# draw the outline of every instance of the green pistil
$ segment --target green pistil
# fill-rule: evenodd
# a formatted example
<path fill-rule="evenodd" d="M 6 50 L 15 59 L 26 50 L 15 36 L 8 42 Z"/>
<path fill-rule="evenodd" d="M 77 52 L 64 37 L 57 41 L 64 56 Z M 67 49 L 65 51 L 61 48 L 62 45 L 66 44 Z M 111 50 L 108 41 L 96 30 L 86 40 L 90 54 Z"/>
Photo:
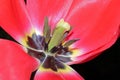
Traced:
<path fill-rule="evenodd" d="M 52 37 L 48 45 L 48 51 L 49 51 L 53 48 L 58 46 L 58 44 L 59 46 L 61 42 L 62 44 L 62 40 L 63 42 L 65 32 L 70 30 L 70 26 L 66 21 L 65 23 L 63 19 L 61 19 L 56 26 L 56 28 L 54 29 Z"/>

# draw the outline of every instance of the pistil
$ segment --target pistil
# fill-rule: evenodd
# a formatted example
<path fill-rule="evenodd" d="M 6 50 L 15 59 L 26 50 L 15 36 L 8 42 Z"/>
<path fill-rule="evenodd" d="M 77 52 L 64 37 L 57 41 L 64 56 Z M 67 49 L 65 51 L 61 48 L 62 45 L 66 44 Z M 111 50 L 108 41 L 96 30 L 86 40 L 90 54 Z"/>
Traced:
<path fill-rule="evenodd" d="M 61 19 L 56 26 L 56 28 L 54 29 L 52 37 L 48 45 L 48 51 L 50 51 L 53 47 L 57 47 L 59 45 L 61 45 L 59 44 L 63 41 L 65 32 L 70 30 L 70 25 L 62 19 Z"/>

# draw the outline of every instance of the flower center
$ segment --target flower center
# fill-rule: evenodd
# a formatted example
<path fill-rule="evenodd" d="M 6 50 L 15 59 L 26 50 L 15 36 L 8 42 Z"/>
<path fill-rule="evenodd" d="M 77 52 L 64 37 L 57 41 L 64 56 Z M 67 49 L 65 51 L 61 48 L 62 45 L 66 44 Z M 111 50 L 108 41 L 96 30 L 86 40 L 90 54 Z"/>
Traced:
<path fill-rule="evenodd" d="M 45 19 L 43 32 L 43 36 L 39 35 L 38 35 L 35 33 L 32 34 L 32 37 L 28 36 L 27 37 L 27 45 L 31 48 L 28 48 L 28 53 L 32 56 L 38 59 L 43 63 L 43 67 L 45 68 L 49 68 L 55 71 L 57 71 L 57 68 L 63 69 L 64 68 L 64 64 L 63 66 L 62 63 L 66 63 L 71 61 L 71 57 L 69 56 L 73 54 L 71 50 L 69 48 L 70 45 L 79 40 L 77 39 L 67 41 L 65 40 L 69 33 L 71 29 L 70 25 L 62 19 L 58 22 L 56 26 L 52 32 L 51 31 L 50 27 L 48 23 L 48 19 L 46 17 Z"/>

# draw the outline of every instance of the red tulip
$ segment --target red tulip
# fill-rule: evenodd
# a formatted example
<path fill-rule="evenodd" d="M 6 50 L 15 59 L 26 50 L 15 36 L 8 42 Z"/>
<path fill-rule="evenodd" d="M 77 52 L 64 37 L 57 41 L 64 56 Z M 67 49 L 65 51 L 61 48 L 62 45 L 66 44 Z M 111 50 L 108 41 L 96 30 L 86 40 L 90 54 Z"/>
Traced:
<path fill-rule="evenodd" d="M 26 0 L 26 4 L 23 0 L 0 0 L 0 26 L 10 34 L 15 40 L 19 42 L 19 44 L 11 41 L 0 39 L 0 65 L 1 63 L 0 70 L 0 80 L 30 80 L 30 76 L 33 71 L 37 69 L 37 71 L 35 75 L 34 80 L 84 80 L 81 76 L 70 67 L 68 65 L 80 63 L 83 63 L 92 59 L 99 55 L 103 51 L 111 46 L 115 42 L 119 35 L 120 15 L 120 9 L 119 0 L 48 0 Z"/>

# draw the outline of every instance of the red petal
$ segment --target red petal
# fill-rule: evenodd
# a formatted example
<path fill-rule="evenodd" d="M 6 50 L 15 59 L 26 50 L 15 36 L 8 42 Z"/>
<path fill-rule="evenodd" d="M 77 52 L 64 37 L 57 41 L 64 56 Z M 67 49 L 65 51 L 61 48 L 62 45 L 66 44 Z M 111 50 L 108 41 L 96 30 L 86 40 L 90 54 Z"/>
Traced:
<path fill-rule="evenodd" d="M 0 79 L 3 80 L 30 80 L 30 76 L 33 70 L 35 70 L 36 66 L 37 68 L 38 63 L 35 59 L 31 57 L 27 54 L 25 52 L 21 46 L 13 42 L 6 40 L 4 40 L 0 39 L 0 50 L 1 48 L 0 53 L 0 65 L 1 63 L 0 68 Z"/>
<path fill-rule="evenodd" d="M 31 18 L 33 23 L 34 23 L 35 27 L 41 28 L 38 30 L 42 30 L 43 25 L 45 17 L 48 17 L 49 19 L 50 24 L 52 27 L 55 26 L 58 21 L 59 19 L 60 21 L 60 19 L 65 17 L 69 11 L 69 7 L 70 8 L 73 1 L 74 0 L 27 0 L 27 7 Z"/>
<path fill-rule="evenodd" d="M 73 27 L 73 33 L 71 37 L 69 37 L 73 39 L 75 38 L 79 38 L 81 39 L 77 42 L 76 42 L 74 46 L 80 49 L 81 53 L 87 55 L 85 59 L 90 57 L 95 54 L 96 56 L 96 52 L 99 52 L 108 48 L 108 46 L 110 47 L 115 41 L 118 38 L 113 38 L 114 36 L 118 36 L 118 32 L 120 21 L 120 4 L 119 6 L 120 0 L 90 0 L 88 1 L 84 0 L 79 3 L 80 2 L 76 0 L 73 4 L 71 9 L 66 19 Z M 81 57 L 79 56 L 79 58 L 83 58 Z M 90 53 L 93 52 L 92 54 Z M 100 48 L 101 47 L 103 48 Z M 90 54 L 87 54 L 88 53 Z"/>
<path fill-rule="evenodd" d="M 43 71 L 43 67 L 40 67 L 40 68 L 37 72 L 35 76 L 34 80 L 42 80 L 40 79 L 45 80 L 84 80 L 81 76 L 70 67 L 66 65 L 64 66 L 67 67 L 63 70 L 58 69 L 58 72 L 54 72 L 54 71 L 47 69 L 49 70 L 45 69 Z"/>
<path fill-rule="evenodd" d="M 73 62 L 72 60 L 69 64 L 68 62 L 69 65 L 74 64 L 83 63 L 88 61 L 92 59 L 101 54 L 101 52 L 105 50 L 105 49 L 110 47 L 113 43 L 114 45 L 114 43 L 118 37 L 118 35 L 115 35 L 109 42 L 94 50 L 85 54 L 81 54 L 80 56 L 72 57 Z"/>
<path fill-rule="evenodd" d="M 0 0 L 0 26 L 2 26 L 2 28 L 8 32 L 11 36 L 17 40 L 27 32 L 28 32 L 31 26 L 29 20 L 28 21 L 28 16 L 26 12 L 24 0 Z"/>

